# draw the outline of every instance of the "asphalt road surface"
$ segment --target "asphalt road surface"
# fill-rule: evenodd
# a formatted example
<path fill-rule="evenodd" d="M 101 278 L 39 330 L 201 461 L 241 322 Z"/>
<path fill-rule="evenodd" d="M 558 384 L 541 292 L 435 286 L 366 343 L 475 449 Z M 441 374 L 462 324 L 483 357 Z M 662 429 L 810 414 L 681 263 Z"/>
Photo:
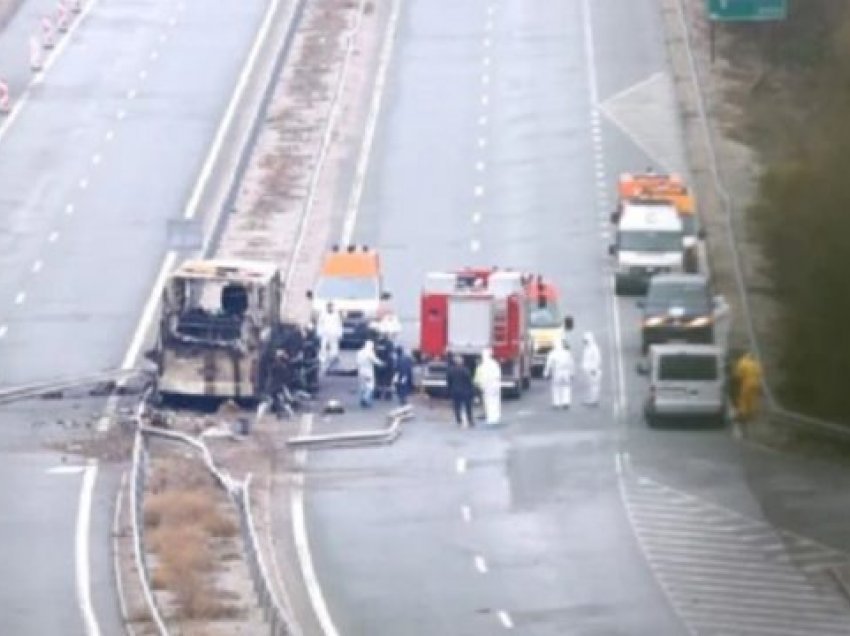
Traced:
<path fill-rule="evenodd" d="M 355 239 L 381 249 L 387 282 L 406 327 L 405 340 L 415 341 L 419 289 L 425 272 L 472 264 L 495 265 L 545 273 L 556 281 L 577 324 L 572 346 L 579 352 L 581 331 L 595 331 L 607 365 L 601 407 L 582 406 L 581 383 L 569 414 L 551 411 L 546 384 L 537 384 L 522 401 L 506 405 L 505 426 L 494 430 L 457 431 L 445 407 L 420 405 L 417 418 L 392 448 L 312 452 L 307 465 L 306 525 L 318 583 L 311 591 L 326 603 L 325 631 L 329 635 L 419 634 L 490 635 L 506 629 L 534 635 L 595 634 L 850 634 L 850 607 L 828 578 L 828 568 L 847 564 L 846 524 L 821 522 L 841 507 L 836 490 L 820 498 L 820 517 L 800 514 L 799 504 L 782 507 L 794 484 L 814 492 L 830 478 L 813 479 L 810 465 L 738 445 L 727 431 L 649 431 L 641 417 L 646 382 L 634 372 L 639 355 L 638 312 L 633 299 L 614 300 L 607 249 L 616 175 L 648 166 L 686 171 L 666 62 L 657 3 L 651 0 L 492 1 L 406 0 Z M 773 514 L 765 516 L 761 496 L 769 489 Z M 317 423 L 320 432 L 339 428 L 340 422 Z"/>
<path fill-rule="evenodd" d="M 11 123 L 0 122 L 0 213 L 3 219 L 0 240 L 0 384 L 9 385 L 84 374 L 119 366 L 167 248 L 167 221 L 179 218 L 264 14 L 266 3 L 261 0 L 219 3 L 196 0 L 99 0 L 87 3 L 87 13 L 48 72 L 31 88 L 25 104 Z M 119 634 L 109 537 L 115 478 L 110 468 L 100 468 L 91 490 L 91 556 L 82 568 L 75 560 L 83 472 L 47 472 L 61 463 L 61 457 L 43 450 L 40 437 L 27 434 L 35 421 L 72 418 L 73 413 L 44 413 L 36 404 L 23 412 L 3 410 L 0 432 L 0 559 L 6 568 L 0 588 L 0 632 L 11 634 L 83 634 L 86 600 L 79 597 L 81 571 L 89 571 L 93 610 L 103 633 Z M 28 81 L 27 38 L 38 29 L 37 15 L 47 3 L 26 5 L 0 36 L 0 75 L 9 78 L 13 100 L 19 100 Z"/>

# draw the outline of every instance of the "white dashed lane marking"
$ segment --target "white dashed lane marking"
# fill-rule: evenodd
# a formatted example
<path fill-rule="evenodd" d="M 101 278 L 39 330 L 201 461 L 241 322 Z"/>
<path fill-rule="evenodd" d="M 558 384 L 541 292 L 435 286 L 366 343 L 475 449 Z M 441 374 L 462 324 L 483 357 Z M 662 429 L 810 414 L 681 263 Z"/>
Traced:
<path fill-rule="evenodd" d="M 474 562 L 476 570 L 483 575 L 489 571 L 485 558 L 477 554 L 474 558 Z"/>
<path fill-rule="evenodd" d="M 88 181 L 86 178 L 82 178 L 79 182 L 79 188 L 82 189 L 86 189 L 88 186 Z"/>
<path fill-rule="evenodd" d="M 32 273 L 38 273 L 42 270 L 43 266 L 43 262 L 40 260 L 36 260 L 33 264 L 31 269 Z"/>
<path fill-rule="evenodd" d="M 4 338 L 7 335 L 8 331 L 8 327 L 7 325 L 4 325 L 0 326 L 0 338 Z"/>
<path fill-rule="evenodd" d="M 20 305 L 24 303 L 26 299 L 26 293 L 22 291 L 16 295 L 15 300 L 15 304 Z"/>
<path fill-rule="evenodd" d="M 126 111 L 122 109 L 119 109 L 116 114 L 116 118 L 119 120 L 123 120 L 126 116 Z"/>
<path fill-rule="evenodd" d="M 467 459 L 463 457 L 457 457 L 455 466 L 457 474 L 462 474 L 466 472 L 467 468 Z"/>
<path fill-rule="evenodd" d="M 115 135 L 114 131 L 113 130 L 109 130 L 105 135 L 105 140 L 108 142 L 113 140 Z"/>
<path fill-rule="evenodd" d="M 71 215 L 74 213 L 75 209 L 74 205 L 70 203 L 66 205 L 65 210 L 65 214 L 67 215 Z"/>
<path fill-rule="evenodd" d="M 471 507 L 467 505 L 463 505 L 461 508 L 461 516 L 464 522 L 469 523 L 472 521 L 472 512 Z"/>
<path fill-rule="evenodd" d="M 58 232 L 54 231 L 48 236 L 48 240 L 50 243 L 54 243 L 58 240 L 59 236 Z"/>
<path fill-rule="evenodd" d="M 497 613 L 500 622 L 505 629 L 513 629 L 514 625 L 511 617 L 507 612 L 502 610 Z"/>
<path fill-rule="evenodd" d="M 850 609 L 834 588 L 826 575 L 828 568 L 850 566 L 850 555 L 795 534 L 776 529 L 763 521 L 754 519 L 642 477 L 631 475 L 622 480 L 624 500 L 636 534 L 648 561 L 682 619 L 693 634 L 748 634 L 768 636 L 829 635 L 850 634 Z"/>

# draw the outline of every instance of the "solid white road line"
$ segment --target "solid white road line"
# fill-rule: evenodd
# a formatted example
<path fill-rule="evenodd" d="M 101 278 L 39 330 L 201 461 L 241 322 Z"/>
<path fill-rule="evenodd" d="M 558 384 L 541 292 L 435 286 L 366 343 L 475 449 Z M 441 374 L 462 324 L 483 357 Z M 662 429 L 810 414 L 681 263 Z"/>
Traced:
<path fill-rule="evenodd" d="M 184 219 L 191 220 L 197 215 L 202 195 L 206 188 L 211 176 L 215 162 L 221 151 L 226 134 L 233 120 L 249 79 L 252 75 L 263 44 L 266 39 L 281 0 L 275 0 L 269 4 L 261 27 L 253 44 L 245 65 L 242 70 L 231 98 L 211 144 L 199 175 L 184 211 Z M 134 368 L 149 329 L 155 317 L 159 303 L 161 290 L 169 273 L 177 263 L 178 256 L 175 251 L 169 251 L 164 259 L 157 277 L 146 302 L 140 321 L 137 325 L 123 360 L 121 368 L 127 370 Z M 123 119 L 126 111 L 118 110 L 118 118 Z"/>
<path fill-rule="evenodd" d="M 82 465 L 60 465 L 49 468 L 46 471 L 47 474 L 59 475 L 70 474 L 77 474 L 82 472 L 86 470 L 86 466 Z"/>
<path fill-rule="evenodd" d="M 380 54 L 377 73 L 363 140 L 358 158 L 353 185 L 346 212 L 341 235 L 340 244 L 346 245 L 351 243 L 371 158 L 371 152 L 383 102 L 383 96 L 394 46 L 400 16 L 401 0 L 394 0 L 393 8 L 388 24 L 385 42 Z"/>
<path fill-rule="evenodd" d="M 99 636 L 100 632 L 92 604 L 90 582 L 90 562 L 89 553 L 92 498 L 97 474 L 97 464 L 93 462 L 87 466 L 83 476 L 77 516 L 75 549 L 76 571 L 76 589 L 79 608 L 81 612 L 87 636 Z"/>
<path fill-rule="evenodd" d="M 309 537 L 306 525 L 304 499 L 306 483 L 303 470 L 295 475 L 290 503 L 290 514 L 293 532 L 293 538 L 304 584 L 307 590 L 312 607 L 324 636 L 339 636 L 339 633 L 330 615 L 316 574 L 309 545 Z M 302 420 L 300 435 L 308 435 L 312 426 L 312 415 L 307 414 Z M 306 450 L 298 450 L 295 455 L 295 464 L 303 469 L 306 464 L 307 454 Z"/>
<path fill-rule="evenodd" d="M 161 266 L 153 287 L 144 307 L 141 318 L 134 333 L 121 365 L 121 370 L 128 370 L 134 368 L 147 334 L 149 326 L 154 320 L 160 302 L 160 291 L 164 285 L 167 277 L 177 262 L 177 253 L 169 250 Z"/>

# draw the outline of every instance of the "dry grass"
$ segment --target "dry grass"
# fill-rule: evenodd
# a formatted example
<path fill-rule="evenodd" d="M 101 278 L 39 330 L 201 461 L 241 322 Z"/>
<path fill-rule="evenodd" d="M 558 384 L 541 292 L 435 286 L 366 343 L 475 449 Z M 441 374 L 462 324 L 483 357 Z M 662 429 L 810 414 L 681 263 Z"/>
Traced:
<path fill-rule="evenodd" d="M 238 609 L 227 603 L 214 587 L 214 573 L 221 561 L 216 552 L 217 541 L 235 536 L 238 529 L 237 523 L 222 503 L 223 496 L 202 467 L 182 458 L 172 458 L 156 467 L 150 479 L 151 493 L 145 497 L 144 516 L 146 544 L 157 556 L 157 565 L 152 574 L 152 586 L 158 590 L 166 590 L 173 594 L 181 618 L 211 620 L 232 618 L 238 614 Z"/>

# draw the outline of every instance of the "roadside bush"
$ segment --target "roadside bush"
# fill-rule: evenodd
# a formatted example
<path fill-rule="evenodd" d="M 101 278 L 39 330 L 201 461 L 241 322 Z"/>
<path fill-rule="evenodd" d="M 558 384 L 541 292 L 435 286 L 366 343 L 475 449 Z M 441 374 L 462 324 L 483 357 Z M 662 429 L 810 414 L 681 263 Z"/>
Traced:
<path fill-rule="evenodd" d="M 792 125 L 797 128 L 794 147 L 786 148 L 785 157 L 768 165 L 760 182 L 759 196 L 751 211 L 763 246 L 772 266 L 772 277 L 782 305 L 780 358 L 783 384 L 778 388 L 784 403 L 806 412 L 833 419 L 846 419 L 850 414 L 850 393 L 844 385 L 850 377 L 850 338 L 846 334 L 850 318 L 850 117 L 850 13 L 846 4 L 827 0 L 806 1 L 804 11 L 799 7 L 787 24 L 779 27 L 783 36 L 781 53 L 774 50 L 772 58 L 803 90 L 785 92 L 794 109 L 807 115 L 796 119 L 780 116 L 766 124 L 768 132 Z"/>

